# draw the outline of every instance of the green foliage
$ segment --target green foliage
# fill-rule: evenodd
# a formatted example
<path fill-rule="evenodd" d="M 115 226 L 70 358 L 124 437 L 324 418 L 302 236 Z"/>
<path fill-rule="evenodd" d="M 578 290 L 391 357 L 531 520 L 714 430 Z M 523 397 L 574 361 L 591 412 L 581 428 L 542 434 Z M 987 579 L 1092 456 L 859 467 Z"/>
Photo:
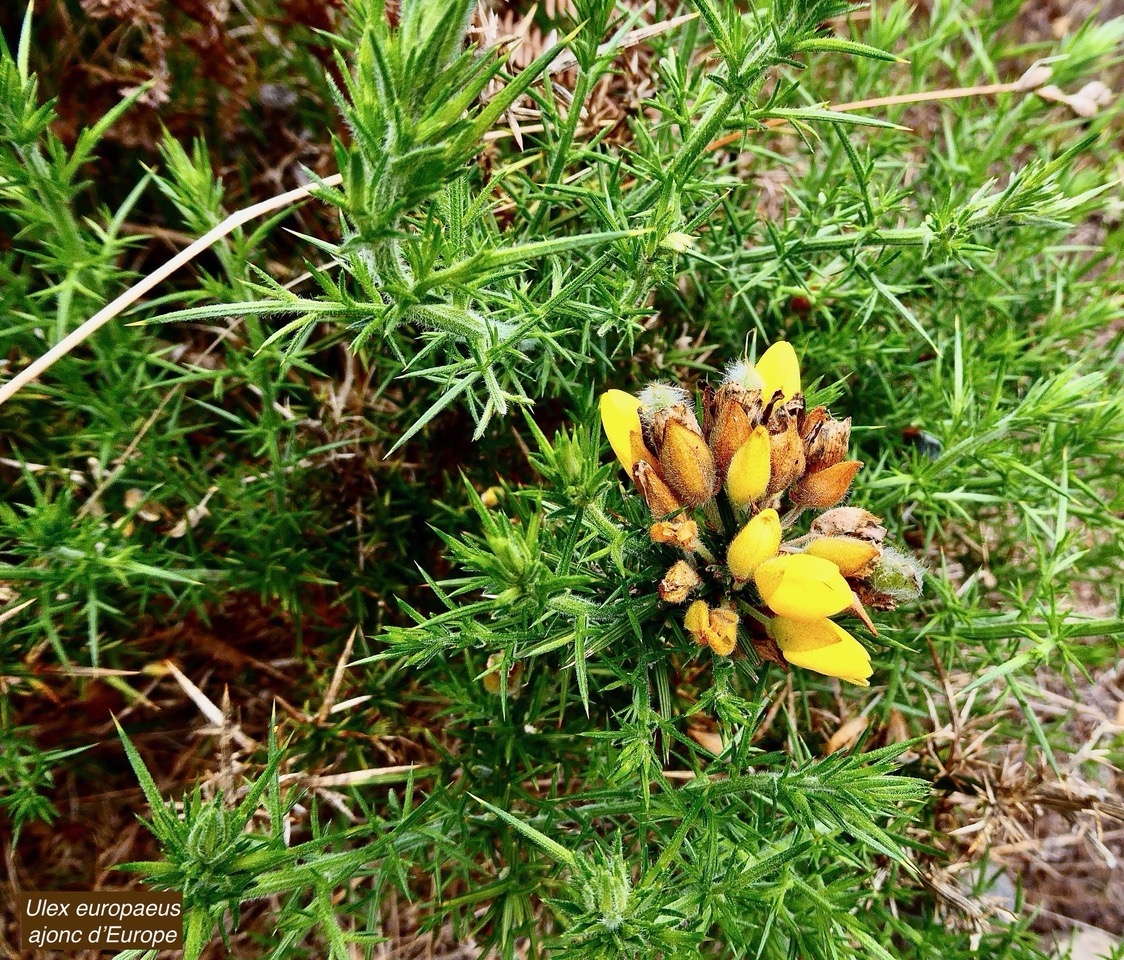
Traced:
<path fill-rule="evenodd" d="M 99 677 L 129 704 L 127 724 L 158 723 L 143 676 L 173 627 L 236 618 L 227 638 L 249 657 L 266 656 L 247 609 L 267 610 L 292 689 L 285 718 L 240 759 L 245 780 L 160 795 L 167 771 L 145 769 L 134 728 L 122 736 L 161 856 L 126 867 L 153 886 L 184 891 L 189 958 L 215 938 L 254 937 L 263 957 L 352 956 L 387 936 L 387 904 L 412 901 L 417 936 L 447 936 L 502 957 L 1041 958 L 1027 910 L 1013 922 L 964 915 L 931 876 L 958 850 L 945 802 L 958 745 L 913 741 L 945 726 L 991 732 L 977 753 L 1063 766 L 1075 750 L 1065 717 L 1035 711 L 1041 685 L 1077 684 L 1118 659 L 1122 439 L 1118 102 L 1085 119 L 1026 90 L 836 112 L 830 105 L 1018 79 L 1036 56 L 1052 58 L 1053 81 L 1068 94 L 1115 66 L 1124 26 L 1092 19 L 1057 42 L 1019 39 L 1019 5 L 876 3 L 861 18 L 833 0 L 660 4 L 668 29 L 650 31 L 637 3 L 579 0 L 569 18 L 534 17 L 542 52 L 522 68 L 470 24 L 476 3 L 404 0 L 397 20 L 380 0 L 352 0 L 337 29 L 269 63 L 307 71 L 324 43 L 326 102 L 302 105 L 296 125 L 323 132 L 342 181 L 318 179 L 314 202 L 234 231 L 174 282 L 103 330 L 0 409 L 0 677 L 0 812 L 13 829 L 54 816 L 53 778 L 71 750 L 44 749 L 20 718 L 47 679 Z M 854 422 L 853 444 L 864 463 L 854 493 L 926 566 L 924 596 L 879 620 L 871 692 L 841 691 L 828 678 L 699 648 L 655 590 L 675 554 L 649 541 L 650 513 L 614 465 L 596 422 L 596 395 L 658 379 L 715 378 L 725 363 L 782 337 L 797 346 L 810 394 Z M 6 376 L 46 350 L 151 265 L 137 228 L 202 235 L 232 212 L 238 185 L 260 174 L 232 144 L 162 138 L 148 166 L 97 161 L 130 101 L 65 142 L 40 96 L 28 26 L 16 51 L 0 53 L 0 356 Z M 334 669 L 353 627 L 361 626 L 345 678 L 363 700 L 341 710 Z M 867 738 L 823 749 L 840 727 L 861 717 Z M 243 666 L 247 704 L 270 692 Z M 269 897 L 282 908 L 264 920 L 246 908 Z M 323 771 L 364 775 L 316 785 Z"/>

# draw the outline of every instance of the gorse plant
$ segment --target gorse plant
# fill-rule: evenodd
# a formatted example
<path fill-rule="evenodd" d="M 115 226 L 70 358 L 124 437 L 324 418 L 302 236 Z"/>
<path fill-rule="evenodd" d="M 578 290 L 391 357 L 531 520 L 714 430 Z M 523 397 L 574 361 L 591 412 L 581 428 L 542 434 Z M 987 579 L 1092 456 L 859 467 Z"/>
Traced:
<path fill-rule="evenodd" d="M 1017 3 L 853 6 L 828 0 L 661 3 L 577 0 L 534 8 L 444 0 L 352 0 L 338 18 L 262 55 L 264 77 L 293 80 L 282 118 L 248 107 L 249 146 L 163 136 L 141 163 L 122 163 L 114 135 L 144 92 L 67 140 L 67 102 L 40 102 L 53 66 L 29 19 L 0 65 L 0 291 L 5 380 L 55 344 L 162 256 L 160 244 L 205 234 L 306 160 L 311 202 L 225 233 L 203 257 L 0 406 L 0 721 L 0 811 L 21 887 L 31 889 L 44 824 L 62 810 L 109 833 L 146 821 L 125 875 L 184 893 L 188 960 L 220 950 L 280 958 L 372 956 L 421 944 L 434 955 L 593 958 L 1042 958 L 1049 950 L 1020 894 L 1000 912 L 986 896 L 1033 813 L 1053 798 L 1075 823 L 1074 852 L 1112 812 L 1121 754 L 1111 721 L 1079 729 L 1118 670 L 1121 452 L 1118 122 L 1121 106 L 1076 92 L 1116 67 L 1124 22 L 1072 24 L 1061 40 L 1028 36 Z M 265 37 L 298 6 L 267 0 L 229 10 L 231 37 Z M 80 747 L 111 737 L 117 715 L 128 764 Z"/>

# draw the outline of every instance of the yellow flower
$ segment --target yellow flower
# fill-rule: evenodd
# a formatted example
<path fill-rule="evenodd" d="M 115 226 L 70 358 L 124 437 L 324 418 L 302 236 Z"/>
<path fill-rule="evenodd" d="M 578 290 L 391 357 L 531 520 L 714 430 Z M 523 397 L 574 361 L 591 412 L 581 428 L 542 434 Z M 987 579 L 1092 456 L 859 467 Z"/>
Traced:
<path fill-rule="evenodd" d="M 748 438 L 737 450 L 730 461 L 726 484 L 727 494 L 735 506 L 744 509 L 764 496 L 769 485 L 770 475 L 771 443 L 767 427 L 759 426 L 752 430 Z"/>
<path fill-rule="evenodd" d="M 840 679 L 859 686 L 869 686 L 868 678 L 873 673 L 868 652 L 853 636 L 830 620 L 800 621 L 777 616 L 768 623 L 769 632 L 790 664 Z"/>
<path fill-rule="evenodd" d="M 751 519 L 736 536 L 729 546 L 727 554 L 727 566 L 737 581 L 747 581 L 763 562 L 776 557 L 781 541 L 782 534 L 780 518 L 776 510 L 767 508 Z"/>
<path fill-rule="evenodd" d="M 615 454 L 627 473 L 631 476 L 635 460 L 633 452 L 634 446 L 630 435 L 642 436 L 641 424 L 639 415 L 640 401 L 635 397 L 623 391 L 614 389 L 606 392 L 600 397 L 600 412 L 603 428 Z"/>
<path fill-rule="evenodd" d="M 764 402 L 768 402 L 777 389 L 783 392 L 782 404 L 801 391 L 800 371 L 798 358 L 791 344 L 785 341 L 779 341 L 768 348 L 755 364 L 756 372 L 763 382 L 761 395 Z"/>
<path fill-rule="evenodd" d="M 754 572 L 754 580 L 762 599 L 773 612 L 783 617 L 806 622 L 819 620 L 831 616 L 851 607 L 853 600 L 852 590 L 835 564 L 825 559 L 804 554 L 789 554 L 775 557 L 760 564 Z"/>

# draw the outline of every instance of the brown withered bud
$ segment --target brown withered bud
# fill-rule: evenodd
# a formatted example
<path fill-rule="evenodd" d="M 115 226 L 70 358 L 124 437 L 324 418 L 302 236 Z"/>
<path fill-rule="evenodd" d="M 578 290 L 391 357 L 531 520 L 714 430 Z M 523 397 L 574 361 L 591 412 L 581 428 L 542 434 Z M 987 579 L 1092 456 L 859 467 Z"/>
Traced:
<path fill-rule="evenodd" d="M 654 524 L 650 529 L 650 538 L 653 542 L 671 545 L 693 553 L 699 548 L 698 532 L 699 533 L 697 522 L 688 518 L 680 518 L 672 521 L 661 521 Z"/>
<path fill-rule="evenodd" d="M 770 481 L 766 496 L 772 496 L 787 489 L 804 474 L 805 468 L 804 448 L 798 432 L 795 418 L 787 417 L 787 428 L 782 432 L 770 435 Z"/>
<path fill-rule="evenodd" d="M 817 509 L 832 507 L 845 497 L 857 472 L 862 466 L 861 461 L 844 461 L 815 473 L 808 473 L 790 490 L 790 499 L 794 505 Z"/>
<path fill-rule="evenodd" d="M 819 424 L 828 419 L 829 415 L 825 406 L 818 406 L 808 411 L 799 417 L 799 428 L 801 437 L 806 441 Z"/>
<path fill-rule="evenodd" d="M 681 509 L 683 505 L 663 481 L 656 468 L 644 460 L 638 460 L 633 467 L 633 478 L 655 518 L 661 518 Z"/>
<path fill-rule="evenodd" d="M 881 525 L 881 519 L 863 508 L 846 506 L 829 510 L 817 517 L 811 524 L 811 532 L 823 536 L 847 536 L 859 538 L 881 546 L 887 534 L 887 529 Z"/>
<path fill-rule="evenodd" d="M 657 587 L 662 600 L 668 603 L 676 604 L 683 603 L 692 591 L 700 585 L 701 579 L 698 573 L 685 560 L 679 560 L 669 569 Z"/>
<path fill-rule="evenodd" d="M 700 506 L 712 498 L 718 487 L 718 480 L 713 455 L 702 436 L 692 414 L 691 419 L 695 429 L 677 419 L 669 419 L 664 427 L 662 442 L 659 447 L 660 466 L 666 483 L 684 504 L 694 507 Z"/>
<path fill-rule="evenodd" d="M 716 392 L 712 408 L 712 421 L 708 434 L 709 441 L 720 480 L 724 478 L 734 454 L 746 441 L 756 425 L 750 416 L 742 400 L 743 395 L 755 395 L 758 414 L 760 406 L 760 392 L 746 390 L 738 385 L 725 384 Z M 750 396 L 750 409 L 754 408 Z"/>
<path fill-rule="evenodd" d="M 764 407 L 762 419 L 772 434 L 786 430 L 789 422 L 793 421 L 798 428 L 803 419 L 806 405 L 803 393 L 794 394 L 789 400 L 783 402 L 783 393 L 778 390 Z"/>
<path fill-rule="evenodd" d="M 839 463 L 846 457 L 851 427 L 851 418 L 841 421 L 828 417 L 815 426 L 805 436 L 805 448 L 806 468 L 809 473 L 816 473 Z"/>

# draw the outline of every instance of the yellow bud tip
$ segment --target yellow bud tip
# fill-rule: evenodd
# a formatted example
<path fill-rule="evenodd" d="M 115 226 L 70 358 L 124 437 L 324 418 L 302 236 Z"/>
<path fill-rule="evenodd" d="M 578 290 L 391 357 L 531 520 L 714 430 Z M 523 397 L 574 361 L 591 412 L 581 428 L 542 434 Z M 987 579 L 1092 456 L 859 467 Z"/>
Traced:
<path fill-rule="evenodd" d="M 740 446 L 731 459 L 727 476 L 726 487 L 729 498 L 737 506 L 743 509 L 762 498 L 768 489 L 770 477 L 771 443 L 768 431 L 764 425 L 754 428 L 747 440 Z"/>
<path fill-rule="evenodd" d="M 837 678 L 859 686 L 869 686 L 868 679 L 873 673 L 868 652 L 853 636 L 833 622 L 826 619 L 809 622 L 777 617 L 769 622 L 768 629 L 787 661 L 792 665 Z"/>
<path fill-rule="evenodd" d="M 640 402 L 637 398 L 623 391 L 614 389 L 606 392 L 600 398 L 600 412 L 603 428 L 615 454 L 627 473 L 631 476 L 635 462 L 631 434 L 641 435 L 641 429 L 639 412 Z"/>
<path fill-rule="evenodd" d="M 785 341 L 779 341 L 768 348 L 755 364 L 757 373 L 763 381 L 762 398 L 766 403 L 778 389 L 783 393 L 783 402 L 788 400 L 801 391 L 800 369 L 798 359 L 792 345 Z"/>
<path fill-rule="evenodd" d="M 736 536 L 729 546 L 727 554 L 727 565 L 735 579 L 739 581 L 748 580 L 762 563 L 775 557 L 780 546 L 782 535 L 781 523 L 777 511 L 773 509 L 766 509 L 751 519 Z"/>
<path fill-rule="evenodd" d="M 754 572 L 754 580 L 762 599 L 773 612 L 783 617 L 805 622 L 819 620 L 841 612 L 851 606 L 853 599 L 851 589 L 835 565 L 827 560 L 805 554 L 781 555 L 761 563 Z"/>
<path fill-rule="evenodd" d="M 709 628 L 709 609 L 705 601 L 696 599 L 688 608 L 684 617 L 684 626 L 693 636 L 697 642 L 706 642 L 700 640 L 700 635 Z"/>
<path fill-rule="evenodd" d="M 834 563 L 844 577 L 861 576 L 868 572 L 881 552 L 880 548 L 869 542 L 852 537 L 838 536 L 818 538 L 809 543 L 804 552 L 809 555 L 822 558 Z"/>

